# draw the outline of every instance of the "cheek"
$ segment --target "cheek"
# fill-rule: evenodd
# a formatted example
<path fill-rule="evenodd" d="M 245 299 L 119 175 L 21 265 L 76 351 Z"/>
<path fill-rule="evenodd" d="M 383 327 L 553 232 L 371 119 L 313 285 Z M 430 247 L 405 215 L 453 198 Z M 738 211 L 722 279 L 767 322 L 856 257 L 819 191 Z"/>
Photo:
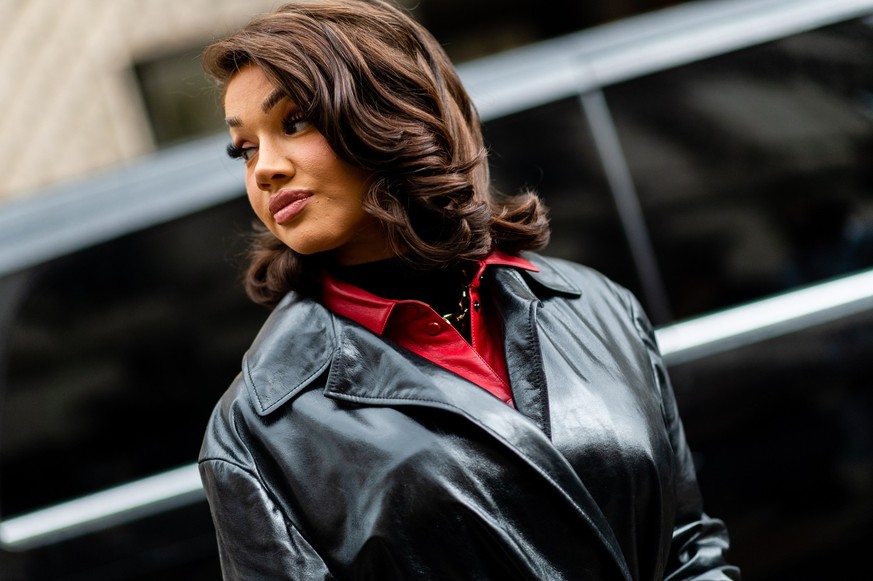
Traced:
<path fill-rule="evenodd" d="M 360 205 L 364 197 L 372 178 L 371 174 L 359 168 L 354 167 L 338 159 L 332 168 L 332 175 L 338 186 L 344 193 L 347 198 L 347 202 Z"/>

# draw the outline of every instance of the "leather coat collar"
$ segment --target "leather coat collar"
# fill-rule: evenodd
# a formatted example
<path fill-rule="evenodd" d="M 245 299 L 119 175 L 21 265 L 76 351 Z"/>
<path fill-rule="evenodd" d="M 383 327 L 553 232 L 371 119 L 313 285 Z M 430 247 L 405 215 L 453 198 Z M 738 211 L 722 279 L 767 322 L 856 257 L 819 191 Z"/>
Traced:
<path fill-rule="evenodd" d="M 259 413 L 265 416 L 302 391 L 330 367 L 334 358 L 342 356 L 339 334 L 349 323 L 333 315 L 324 307 L 312 299 L 302 299 L 291 293 L 276 307 L 246 355 L 243 368 L 246 380 L 259 405 Z M 583 292 L 546 261 L 540 260 L 536 254 L 524 256 L 541 270 L 535 272 L 497 266 L 495 270 L 510 294 L 520 301 L 536 301 L 545 294 L 555 293 L 574 296 L 580 296 Z M 295 353 L 305 353 L 307 357 L 297 357 Z"/>
<path fill-rule="evenodd" d="M 540 270 L 538 271 L 527 271 L 523 272 L 523 277 L 536 283 L 532 289 L 538 296 L 542 296 L 542 291 L 551 291 L 555 293 L 571 296 L 581 296 L 583 293 L 581 289 L 562 274 L 553 264 L 558 259 L 543 260 L 538 255 L 530 253 L 525 253 L 522 255 Z M 538 289 L 540 293 L 536 292 Z"/>
<path fill-rule="evenodd" d="M 258 405 L 257 412 L 264 417 L 298 394 L 324 373 L 330 365 L 337 348 L 337 331 L 338 321 L 322 305 L 311 299 L 302 299 L 291 293 L 280 302 L 269 317 L 243 359 L 243 376 Z"/>
<path fill-rule="evenodd" d="M 243 370 L 245 378 L 259 405 L 259 414 L 266 415 L 294 397 L 330 368 L 335 357 L 342 357 L 343 353 L 339 336 L 343 327 L 349 326 L 347 321 L 338 319 L 317 302 L 307 298 L 301 299 L 292 293 L 278 305 L 267 321 L 245 357 Z M 507 291 L 521 301 L 535 301 L 551 293 L 580 296 L 583 292 L 546 261 L 542 261 L 535 253 L 524 257 L 539 268 L 539 272 L 520 271 L 514 268 L 495 266 L 496 276 L 502 280 Z M 297 357 L 294 353 L 306 353 L 306 357 Z"/>

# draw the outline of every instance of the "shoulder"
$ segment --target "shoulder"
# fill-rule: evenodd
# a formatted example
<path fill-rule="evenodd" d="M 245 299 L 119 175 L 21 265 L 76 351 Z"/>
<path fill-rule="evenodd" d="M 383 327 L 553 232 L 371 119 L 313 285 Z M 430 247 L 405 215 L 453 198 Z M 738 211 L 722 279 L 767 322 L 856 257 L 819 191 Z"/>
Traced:
<path fill-rule="evenodd" d="M 524 257 L 540 270 L 536 272 L 525 273 L 529 279 L 541 287 L 567 295 L 574 295 L 585 300 L 594 300 L 617 301 L 622 304 L 627 304 L 632 295 L 628 290 L 593 268 L 561 258 L 548 257 L 534 253 L 525 253 Z"/>
<path fill-rule="evenodd" d="M 323 306 L 316 301 L 290 293 L 276 307 L 264 323 L 251 345 L 243 356 L 241 372 L 222 397 L 214 415 L 225 415 L 228 420 L 232 409 L 250 409 L 251 413 L 261 416 L 266 415 L 310 385 L 323 374 L 329 366 L 337 347 L 337 322 L 335 317 Z"/>
<path fill-rule="evenodd" d="M 252 344 L 243 357 L 240 372 L 216 404 L 208 422 L 200 452 L 199 462 L 220 461 L 254 474 L 256 461 L 252 455 L 252 442 L 262 439 L 265 429 L 270 423 L 268 416 L 291 398 L 318 383 L 326 374 L 336 348 L 335 318 L 322 306 L 314 300 L 302 298 L 291 293 L 280 302 L 267 319 Z"/>
<path fill-rule="evenodd" d="M 337 320 L 323 305 L 312 299 L 299 297 L 292 293 L 280 302 L 268 318 L 243 359 L 242 377 L 261 415 L 265 415 L 307 386 L 327 368 L 337 347 Z"/>
<path fill-rule="evenodd" d="M 531 287 L 540 299 L 546 302 L 560 301 L 566 303 L 575 314 L 583 318 L 612 319 L 628 327 L 637 336 L 645 342 L 653 342 L 654 330 L 645 311 L 634 294 L 629 290 L 593 268 L 564 259 L 544 256 L 532 253 L 527 253 L 523 256 L 540 270 L 524 274 L 532 281 Z"/>

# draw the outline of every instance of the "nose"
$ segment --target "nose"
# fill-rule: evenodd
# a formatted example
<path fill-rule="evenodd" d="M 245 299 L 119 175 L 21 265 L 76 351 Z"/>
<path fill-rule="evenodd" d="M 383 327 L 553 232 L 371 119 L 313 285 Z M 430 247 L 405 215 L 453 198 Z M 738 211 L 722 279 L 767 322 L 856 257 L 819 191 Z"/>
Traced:
<path fill-rule="evenodd" d="M 292 177 L 294 172 L 293 165 L 290 160 L 280 148 L 274 147 L 268 144 L 262 143 L 259 145 L 254 173 L 254 176 L 260 190 L 270 190 L 278 184 L 285 182 Z"/>

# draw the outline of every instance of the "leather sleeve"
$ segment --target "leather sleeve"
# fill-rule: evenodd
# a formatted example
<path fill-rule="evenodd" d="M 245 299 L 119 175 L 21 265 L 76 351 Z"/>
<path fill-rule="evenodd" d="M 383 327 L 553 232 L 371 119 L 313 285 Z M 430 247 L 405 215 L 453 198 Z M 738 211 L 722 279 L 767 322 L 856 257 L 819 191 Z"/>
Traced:
<path fill-rule="evenodd" d="M 675 477 L 676 515 L 671 546 L 663 581 L 708 580 L 706 581 L 740 580 L 740 570 L 727 562 L 726 556 L 729 546 L 728 532 L 723 522 L 707 515 L 703 510 L 703 503 L 690 450 L 687 443 L 674 394 L 665 365 L 657 345 L 654 329 L 636 299 L 629 293 L 635 324 L 648 351 L 654 375 L 661 393 L 663 415 L 668 435 L 675 457 Z"/>
<path fill-rule="evenodd" d="M 200 462 L 201 477 L 207 494 L 216 531 L 223 577 L 227 581 L 243 581 L 284 579 L 333 580 L 333 576 L 319 556 L 274 502 L 256 475 L 226 460 L 206 459 Z"/>

